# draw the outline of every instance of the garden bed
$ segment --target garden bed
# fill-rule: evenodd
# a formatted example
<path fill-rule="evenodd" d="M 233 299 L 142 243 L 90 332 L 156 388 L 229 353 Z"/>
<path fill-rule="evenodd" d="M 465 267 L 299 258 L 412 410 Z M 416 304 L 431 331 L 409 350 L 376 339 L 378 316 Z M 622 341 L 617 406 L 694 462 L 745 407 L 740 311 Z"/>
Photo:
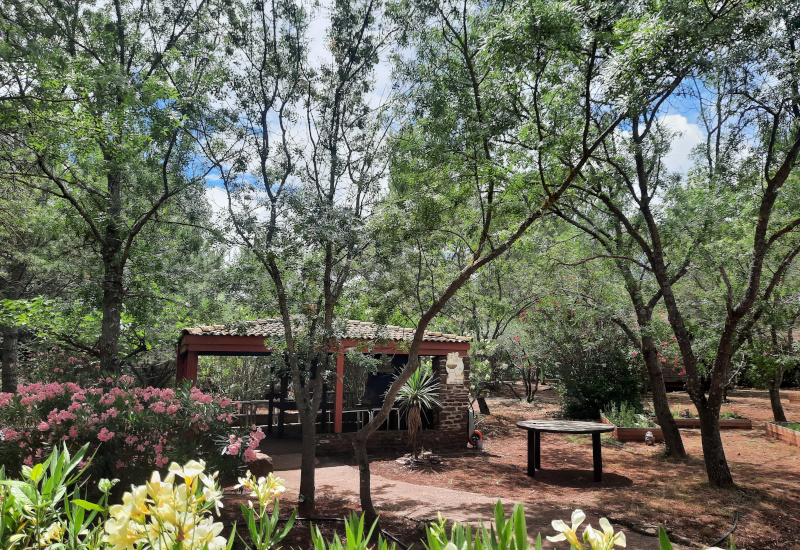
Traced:
<path fill-rule="evenodd" d="M 611 435 L 618 441 L 623 442 L 644 442 L 648 431 L 652 432 L 655 441 L 660 442 L 664 440 L 663 433 L 660 427 L 656 426 L 652 427 L 625 427 L 617 426 L 604 415 L 601 414 L 601 422 L 614 426 L 614 430 Z"/>
<path fill-rule="evenodd" d="M 720 429 L 752 429 L 752 422 L 750 419 L 740 418 L 733 418 L 729 419 L 719 419 L 719 425 Z M 699 418 L 673 418 L 678 428 L 699 429 L 700 427 L 700 422 Z"/>
<path fill-rule="evenodd" d="M 800 431 L 788 426 L 800 426 L 795 422 L 767 422 L 765 425 L 766 434 L 796 447 L 800 447 Z"/>

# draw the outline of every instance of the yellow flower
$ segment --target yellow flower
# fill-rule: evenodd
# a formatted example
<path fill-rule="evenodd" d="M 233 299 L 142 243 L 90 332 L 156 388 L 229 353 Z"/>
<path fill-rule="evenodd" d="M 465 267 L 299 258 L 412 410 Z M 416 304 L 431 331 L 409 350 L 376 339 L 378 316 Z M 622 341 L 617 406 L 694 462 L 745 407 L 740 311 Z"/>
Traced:
<path fill-rule="evenodd" d="M 612 550 L 613 546 L 617 546 L 626 547 L 626 539 L 624 533 L 620 532 L 615 534 L 613 528 L 610 523 L 606 518 L 600 518 L 599 523 L 603 530 L 602 534 L 590 526 L 592 525 L 587 526 L 584 533 L 584 537 L 588 540 L 593 550 Z"/>
<path fill-rule="evenodd" d="M 236 488 L 244 487 L 251 491 L 250 496 L 255 497 L 259 500 L 260 505 L 264 508 L 275 499 L 279 497 L 286 490 L 284 479 L 276 477 L 271 473 L 266 477 L 260 477 L 255 481 L 250 471 L 247 471 L 245 478 L 239 478 L 239 483 Z"/>
<path fill-rule="evenodd" d="M 576 531 L 580 524 L 584 521 L 586 517 L 582 510 L 573 510 L 571 518 L 572 527 L 571 528 L 566 525 L 566 523 L 561 520 L 553 520 L 551 524 L 554 530 L 559 531 L 558 535 L 545 537 L 552 542 L 557 542 L 566 540 L 573 546 L 579 549 L 583 549 L 584 548 L 576 532 Z"/>
<path fill-rule="evenodd" d="M 133 550 L 137 542 L 142 538 L 141 525 L 128 519 L 120 520 L 112 517 L 107 520 L 104 525 L 104 529 L 106 533 L 106 542 L 112 546 L 113 550 Z"/>
<path fill-rule="evenodd" d="M 123 494 L 123 505 L 115 505 L 110 507 L 109 512 L 112 517 L 120 521 L 137 520 L 148 513 L 147 498 L 146 488 L 142 486 L 137 487 L 132 487 L 132 491 Z"/>
<path fill-rule="evenodd" d="M 169 472 L 170 472 L 185 479 L 186 486 L 191 486 L 195 478 L 204 472 L 205 466 L 205 461 L 199 461 L 191 460 L 182 467 L 174 462 L 169 467 Z"/>
<path fill-rule="evenodd" d="M 40 545 L 47 546 L 54 542 L 61 542 L 63 535 L 63 527 L 60 523 L 56 522 L 51 524 L 40 537 Z"/>
<path fill-rule="evenodd" d="M 168 474 L 164 481 L 161 481 L 159 472 L 154 471 L 149 482 L 146 483 L 148 495 L 152 500 L 156 508 L 167 504 L 171 504 L 173 497 L 173 491 L 174 475 L 172 472 Z"/>

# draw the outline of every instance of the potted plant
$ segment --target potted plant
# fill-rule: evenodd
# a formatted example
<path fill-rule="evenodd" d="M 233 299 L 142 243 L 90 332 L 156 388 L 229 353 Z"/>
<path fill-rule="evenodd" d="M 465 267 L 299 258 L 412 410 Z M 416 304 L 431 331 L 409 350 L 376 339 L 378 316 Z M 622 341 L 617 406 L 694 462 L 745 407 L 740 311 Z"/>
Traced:
<path fill-rule="evenodd" d="M 638 411 L 633 407 L 627 404 L 623 403 L 618 406 L 612 406 L 601 414 L 601 422 L 615 426 L 612 436 L 619 441 L 645 441 L 647 432 L 651 432 L 655 441 L 663 441 L 663 433 L 661 429 L 648 415 Z"/>

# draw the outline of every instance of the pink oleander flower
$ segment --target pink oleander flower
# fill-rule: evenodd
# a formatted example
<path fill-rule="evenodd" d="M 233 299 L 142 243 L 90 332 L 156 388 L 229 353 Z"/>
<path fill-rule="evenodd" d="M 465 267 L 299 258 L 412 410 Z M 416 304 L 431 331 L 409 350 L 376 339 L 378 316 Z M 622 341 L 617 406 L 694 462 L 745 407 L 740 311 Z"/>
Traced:
<path fill-rule="evenodd" d="M 42 421 L 38 426 L 39 431 L 43 432 L 46 431 L 50 429 L 50 425 L 46 422 Z"/>
<path fill-rule="evenodd" d="M 114 434 L 114 432 L 112 432 L 108 431 L 106 427 L 103 427 L 101 431 L 98 434 L 98 439 L 102 442 L 106 442 L 113 438 Z"/>
<path fill-rule="evenodd" d="M 244 456 L 244 461 L 247 463 L 254 461 L 257 459 L 256 451 L 250 448 L 249 448 L 245 451 Z"/>
<path fill-rule="evenodd" d="M 176 413 L 180 408 L 180 406 L 174 404 L 167 407 L 167 414 L 172 415 Z"/>
<path fill-rule="evenodd" d="M 71 426 L 69 432 L 69 436 L 70 438 L 74 438 L 78 437 L 78 432 L 76 427 L 75 426 Z"/>
<path fill-rule="evenodd" d="M 23 463 L 28 466 L 33 466 L 33 457 L 32 455 L 28 455 L 24 461 Z"/>

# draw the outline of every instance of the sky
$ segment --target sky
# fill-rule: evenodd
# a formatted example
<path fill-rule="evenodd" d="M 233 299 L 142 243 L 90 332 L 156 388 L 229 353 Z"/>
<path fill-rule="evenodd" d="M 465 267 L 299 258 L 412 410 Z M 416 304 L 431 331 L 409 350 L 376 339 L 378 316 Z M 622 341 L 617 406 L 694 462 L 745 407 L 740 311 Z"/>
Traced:
<path fill-rule="evenodd" d="M 671 150 L 664 160 L 669 171 L 685 175 L 691 167 L 690 153 L 694 147 L 704 141 L 704 133 L 699 125 L 694 122 L 698 112 L 688 105 L 679 104 L 671 106 L 664 116 L 660 117 L 661 122 L 675 134 Z M 326 35 L 329 19 L 329 7 L 332 0 L 323 0 L 309 27 L 308 35 L 310 39 L 309 48 L 311 61 L 318 66 L 332 62 L 332 55 L 328 47 Z M 376 70 L 375 81 L 370 103 L 374 106 L 384 103 L 392 90 L 391 66 L 387 59 L 382 59 Z M 227 196 L 220 183 L 212 174 L 207 180 L 206 197 L 216 217 L 224 215 L 227 207 Z"/>

